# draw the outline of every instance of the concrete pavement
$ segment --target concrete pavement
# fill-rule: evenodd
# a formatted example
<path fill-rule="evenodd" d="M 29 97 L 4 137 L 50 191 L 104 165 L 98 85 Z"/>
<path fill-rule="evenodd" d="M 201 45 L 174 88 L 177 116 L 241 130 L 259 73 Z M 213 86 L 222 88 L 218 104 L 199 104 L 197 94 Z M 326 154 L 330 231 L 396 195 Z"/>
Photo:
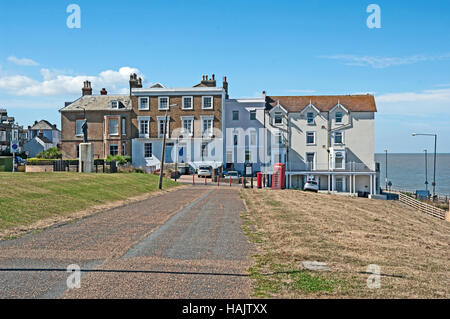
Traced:
<path fill-rule="evenodd" d="M 250 257 L 253 247 L 242 232 L 240 214 L 245 208 L 236 188 L 197 185 L 173 191 L 138 202 L 97 214 L 69 224 L 55 226 L 39 233 L 26 235 L 18 239 L 0 242 L 0 298 L 245 298 L 250 296 L 250 281 L 246 272 L 252 261 Z M 67 289 L 66 280 L 70 274 L 65 271 L 69 264 L 78 264 L 82 269 L 81 288 Z"/>

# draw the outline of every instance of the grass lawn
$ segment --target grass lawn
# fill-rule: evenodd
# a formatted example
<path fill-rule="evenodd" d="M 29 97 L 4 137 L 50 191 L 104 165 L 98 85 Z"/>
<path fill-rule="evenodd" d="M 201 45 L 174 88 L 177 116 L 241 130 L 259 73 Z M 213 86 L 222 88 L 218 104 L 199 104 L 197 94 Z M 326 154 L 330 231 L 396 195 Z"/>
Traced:
<path fill-rule="evenodd" d="M 0 232 L 13 228 L 30 225 L 40 220 L 57 216 L 64 216 L 74 212 L 86 209 L 90 207 L 120 200 L 154 191 L 158 189 L 158 176 L 147 174 L 128 173 L 108 174 L 86 174 L 62 172 L 60 173 L 0 173 Z M 164 178 L 163 190 L 179 184 Z"/>
<path fill-rule="evenodd" d="M 412 210 L 398 202 L 351 198 L 337 195 L 317 194 L 291 190 L 282 191 L 247 189 L 241 191 L 241 197 L 245 200 L 248 211 L 242 214 L 244 230 L 258 248 L 258 254 L 254 256 L 256 263 L 250 270 L 251 276 L 254 280 L 254 297 L 294 298 L 450 298 L 450 223 Z M 367 281 L 372 271 L 366 272 L 369 264 L 379 265 L 381 273 L 380 288 L 368 289 Z M 331 269 L 328 273 L 305 270 L 301 265 L 301 261 L 317 261 L 327 263 Z"/>

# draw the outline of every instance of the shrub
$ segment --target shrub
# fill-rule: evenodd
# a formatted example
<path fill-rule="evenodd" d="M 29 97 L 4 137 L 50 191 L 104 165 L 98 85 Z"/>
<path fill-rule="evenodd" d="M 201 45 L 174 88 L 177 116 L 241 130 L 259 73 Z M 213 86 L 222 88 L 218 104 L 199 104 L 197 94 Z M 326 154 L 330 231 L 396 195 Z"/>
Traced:
<path fill-rule="evenodd" d="M 106 159 L 107 164 L 108 163 L 112 162 L 112 160 L 116 160 L 116 163 L 120 165 L 123 165 L 129 162 L 131 162 L 131 157 L 129 156 L 116 155 L 116 156 L 109 155 Z"/>
<path fill-rule="evenodd" d="M 54 147 L 52 147 L 45 151 L 38 153 L 36 157 L 38 158 L 45 159 L 61 159 L 62 157 L 62 153 L 58 148 Z"/>

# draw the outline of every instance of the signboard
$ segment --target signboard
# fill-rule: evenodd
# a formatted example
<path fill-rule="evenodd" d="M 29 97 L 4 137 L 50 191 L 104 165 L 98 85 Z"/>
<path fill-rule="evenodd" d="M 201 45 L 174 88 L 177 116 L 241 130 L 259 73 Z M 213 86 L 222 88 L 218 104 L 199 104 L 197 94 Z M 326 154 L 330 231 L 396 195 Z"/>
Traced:
<path fill-rule="evenodd" d="M 13 141 L 12 141 L 10 145 L 10 149 L 11 153 L 15 153 L 18 152 L 19 148 L 19 146 L 17 142 Z"/>
<path fill-rule="evenodd" d="M 253 175 L 253 171 L 252 164 L 250 163 L 246 163 L 245 166 L 245 177 L 252 177 Z"/>

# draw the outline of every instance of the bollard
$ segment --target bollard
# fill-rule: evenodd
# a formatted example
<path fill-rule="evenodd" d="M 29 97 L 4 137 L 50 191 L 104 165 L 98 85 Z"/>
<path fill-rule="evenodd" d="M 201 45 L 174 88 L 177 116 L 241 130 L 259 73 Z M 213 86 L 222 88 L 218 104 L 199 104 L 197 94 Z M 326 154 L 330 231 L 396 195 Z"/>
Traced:
<path fill-rule="evenodd" d="M 232 186 L 231 183 L 232 185 L 231 179 L 231 175 L 229 178 L 229 184 L 230 188 Z"/>
<path fill-rule="evenodd" d="M 207 177 L 205 175 L 205 185 L 207 185 Z"/>
<path fill-rule="evenodd" d="M 219 180 L 220 180 L 219 176 L 217 176 L 217 186 L 221 186 L 219 184 Z"/>
<path fill-rule="evenodd" d="M 195 185 L 195 175 L 193 175 L 192 178 L 192 185 Z"/>

